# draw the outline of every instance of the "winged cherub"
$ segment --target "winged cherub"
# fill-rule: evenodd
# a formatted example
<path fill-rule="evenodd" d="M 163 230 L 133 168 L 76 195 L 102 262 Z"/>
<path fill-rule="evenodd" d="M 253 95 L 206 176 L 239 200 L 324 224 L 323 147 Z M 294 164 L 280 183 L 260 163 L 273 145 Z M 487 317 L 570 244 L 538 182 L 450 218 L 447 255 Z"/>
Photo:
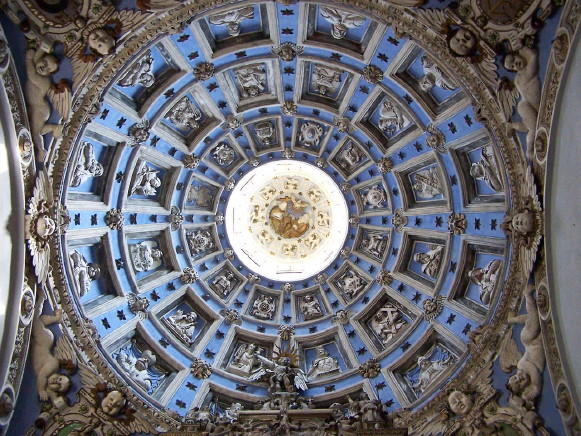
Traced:
<path fill-rule="evenodd" d="M 39 161 L 44 160 L 45 155 L 43 135 L 52 133 L 55 138 L 59 138 L 62 134 L 62 124 L 48 123 L 52 108 L 46 100 L 47 96 L 55 109 L 63 119 L 67 119 L 71 106 L 71 95 L 70 88 L 62 81 L 55 85 L 49 77 L 59 70 L 59 61 L 55 56 L 40 49 L 28 49 L 25 61 L 27 79 L 24 89 L 31 126 L 33 141 L 37 149 L 37 154 Z"/>

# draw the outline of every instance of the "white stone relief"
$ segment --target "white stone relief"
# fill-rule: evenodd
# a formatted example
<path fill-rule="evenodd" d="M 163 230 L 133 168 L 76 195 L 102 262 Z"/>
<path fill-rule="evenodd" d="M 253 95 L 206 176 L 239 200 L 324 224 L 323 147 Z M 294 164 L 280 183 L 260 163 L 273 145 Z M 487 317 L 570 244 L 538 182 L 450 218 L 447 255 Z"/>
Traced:
<path fill-rule="evenodd" d="M 252 343 L 248 344 L 242 343 L 238 347 L 234 355 L 232 362 L 228 365 L 227 370 L 244 377 L 248 377 L 260 366 L 260 362 L 257 356 L 258 356 L 257 346 Z"/>
<path fill-rule="evenodd" d="M 437 278 L 438 273 L 440 269 L 440 265 L 444 249 L 444 246 L 432 244 L 429 245 L 430 250 L 426 252 L 417 253 L 413 255 L 413 260 L 421 264 L 421 269 L 423 273 L 433 278 Z"/>
<path fill-rule="evenodd" d="M 151 366 L 155 364 L 157 360 L 156 356 L 149 350 L 144 350 L 140 357 L 136 356 L 131 349 L 133 347 L 129 346 L 124 349 L 122 348 L 116 356 L 116 359 L 119 365 L 127 375 L 143 389 L 150 394 L 153 392 L 155 377 L 148 370 Z"/>
<path fill-rule="evenodd" d="M 237 36 L 240 34 L 241 28 L 240 24 L 242 21 L 254 18 L 254 6 L 247 6 L 229 11 L 223 13 L 212 15 L 208 19 L 211 24 L 218 25 L 222 25 L 226 26 L 230 36 Z"/>
<path fill-rule="evenodd" d="M 223 298 L 228 296 L 233 289 L 235 285 L 234 280 L 235 277 L 233 272 L 226 268 L 213 279 L 211 288 L 216 292 Z"/>
<path fill-rule="evenodd" d="M 82 297 L 90 291 L 91 283 L 99 278 L 101 273 L 99 264 L 93 262 L 89 263 L 81 253 L 76 250 L 72 250 L 69 256 L 71 260 L 73 270 L 73 274 L 75 278 L 77 287 L 78 287 L 79 297 Z"/>
<path fill-rule="evenodd" d="M 338 282 L 338 285 L 345 294 L 346 295 L 351 298 L 354 298 L 357 293 L 364 289 L 366 282 L 355 272 L 351 270 L 347 270 L 341 277 Z"/>
<path fill-rule="evenodd" d="M 385 190 L 379 185 L 375 185 L 360 193 L 361 198 L 363 205 L 369 209 L 375 209 L 385 207 L 384 204 L 387 200 L 387 196 Z"/>
<path fill-rule="evenodd" d="M 88 179 L 92 177 L 99 177 L 103 175 L 104 169 L 102 165 L 96 160 L 92 143 L 86 142 L 82 143 L 70 184 L 71 187 L 77 187 L 79 186 Z"/>
<path fill-rule="evenodd" d="M 161 180 L 158 176 L 159 171 L 148 167 L 144 161 L 140 161 L 136 170 L 136 174 L 133 182 L 130 188 L 130 195 L 134 195 L 134 194 L 146 196 L 153 196 L 157 194 L 157 190 L 161 185 Z"/>
<path fill-rule="evenodd" d="M 154 61 L 150 49 L 140 59 L 133 64 L 117 83 L 120 87 L 133 87 L 139 85 L 148 88 L 152 86 L 155 82 L 155 77 L 153 73 L 153 67 Z"/>
<path fill-rule="evenodd" d="M 256 123 L 254 127 L 254 131 L 256 135 L 263 144 L 267 146 L 273 142 L 274 128 L 271 122 L 267 121 L 261 121 L 263 122 Z"/>
<path fill-rule="evenodd" d="M 336 39 L 343 39 L 346 35 L 349 28 L 361 27 L 365 21 L 364 17 L 345 11 L 338 9 L 322 6 L 320 8 L 321 16 L 332 25 L 331 34 Z"/>
<path fill-rule="evenodd" d="M 179 340 L 188 346 L 193 345 L 193 339 L 198 317 L 198 315 L 193 311 L 184 314 L 183 309 L 178 309 L 175 313 L 166 318 L 162 318 L 162 320 L 166 325 Z"/>
<path fill-rule="evenodd" d="M 453 356 L 447 353 L 441 353 L 442 355 L 434 360 L 430 360 L 430 356 L 426 355 L 418 357 L 417 363 L 420 370 L 419 376 L 411 386 L 418 393 L 422 394 L 436 378 L 441 373 L 454 363 L 455 360 Z"/>
<path fill-rule="evenodd" d="M 220 166 L 226 167 L 232 164 L 236 158 L 236 154 L 233 148 L 226 143 L 222 142 L 212 151 L 212 156 Z"/>
<path fill-rule="evenodd" d="M 338 89 L 340 85 L 342 71 L 331 67 L 320 64 L 315 64 L 313 70 L 311 81 L 314 89 L 317 92 L 324 96 L 333 95 Z"/>
<path fill-rule="evenodd" d="M 388 344 L 407 323 L 398 308 L 389 303 L 385 303 L 376 313 L 371 320 L 371 326 L 373 330 L 378 336 L 384 344 Z"/>
<path fill-rule="evenodd" d="M 214 198 L 213 193 L 211 189 L 205 186 L 201 185 L 191 185 L 188 191 L 187 198 L 187 202 L 193 202 L 196 206 L 201 207 L 209 207 L 213 204 Z"/>
<path fill-rule="evenodd" d="M 490 304 L 496 284 L 499 278 L 499 275 L 503 262 L 497 259 L 493 259 L 486 268 L 474 268 L 468 272 L 468 276 L 472 282 L 480 288 L 480 299 L 484 305 Z"/>
<path fill-rule="evenodd" d="M 479 161 L 471 164 L 470 175 L 476 179 L 485 181 L 488 186 L 493 190 L 497 192 L 501 192 L 504 190 L 498 162 L 491 146 L 484 146 L 481 151 L 481 156 Z"/>
<path fill-rule="evenodd" d="M 344 168 L 347 173 L 352 172 L 357 165 L 365 158 L 365 154 L 354 144 L 350 141 L 337 156 L 336 158 L 340 166 Z"/>
<path fill-rule="evenodd" d="M 391 135 L 396 131 L 404 127 L 408 123 L 401 109 L 389 98 L 385 98 L 381 104 L 380 113 L 380 117 L 378 123 L 379 128 Z"/>
<path fill-rule="evenodd" d="M 137 244 L 130 244 L 129 249 L 133 265 L 136 271 L 141 272 L 153 270 L 159 267 L 162 263 L 163 252 L 157 248 L 157 243 L 150 241 L 143 241 Z"/>
<path fill-rule="evenodd" d="M 194 254 L 198 254 L 214 248 L 214 244 L 213 239 L 209 231 L 205 230 L 200 230 L 189 234 L 188 240 L 190 248 Z"/>
<path fill-rule="evenodd" d="M 442 194 L 442 188 L 437 168 L 430 168 L 425 170 L 419 171 L 415 174 L 415 182 L 413 185 L 414 192 L 417 197 L 423 199 L 430 199 Z"/>
<path fill-rule="evenodd" d="M 439 87 L 446 90 L 455 90 L 458 86 L 451 78 L 438 67 L 433 59 L 426 55 L 421 57 L 421 63 L 424 73 L 424 74 L 419 80 L 420 87 L 423 91 L 428 92 L 435 86 Z"/>
<path fill-rule="evenodd" d="M 338 363 L 338 359 L 329 355 L 329 353 L 324 346 L 320 346 L 316 348 L 316 357 L 311 364 L 307 374 L 308 378 L 312 379 L 332 374 L 342 372 Z"/>
<path fill-rule="evenodd" d="M 276 308 L 275 301 L 274 297 L 265 294 L 261 294 L 253 303 L 251 313 L 255 317 L 266 320 L 271 320 L 274 316 Z"/>
<path fill-rule="evenodd" d="M 188 97 L 183 97 L 165 116 L 178 128 L 184 130 L 196 130 L 199 126 L 198 122 L 202 116 L 201 112 Z"/>
<path fill-rule="evenodd" d="M 324 132 L 324 130 L 321 125 L 313 122 L 306 122 L 301 126 L 299 138 L 299 142 L 303 145 L 307 147 L 318 147 L 321 138 Z"/>
<path fill-rule="evenodd" d="M 266 73 L 264 64 L 252 64 L 234 70 L 234 73 L 242 89 L 242 98 L 255 97 L 265 90 L 266 84 Z"/>
<path fill-rule="evenodd" d="M 323 312 L 318 301 L 313 294 L 306 294 L 302 299 L 299 305 L 299 309 L 301 312 L 305 321 L 311 320 L 319 318 L 323 316 Z"/>

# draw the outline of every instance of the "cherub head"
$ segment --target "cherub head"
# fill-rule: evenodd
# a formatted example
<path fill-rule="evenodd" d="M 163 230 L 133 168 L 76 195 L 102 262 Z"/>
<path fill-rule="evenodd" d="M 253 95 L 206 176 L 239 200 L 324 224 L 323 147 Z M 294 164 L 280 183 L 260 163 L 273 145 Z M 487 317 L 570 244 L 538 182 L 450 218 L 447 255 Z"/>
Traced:
<path fill-rule="evenodd" d="M 115 50 L 115 40 L 108 30 L 104 28 L 97 28 L 90 32 L 88 36 L 87 43 L 90 50 L 95 54 L 100 56 L 104 56 L 112 54 Z"/>
<path fill-rule="evenodd" d="M 135 369 L 139 371 L 143 371 L 145 370 L 156 363 L 156 356 L 149 350 L 145 350 L 142 354 L 142 356 L 137 359 L 135 365 Z"/>
<path fill-rule="evenodd" d="M 460 26 L 459 28 L 449 29 L 447 36 L 447 40 L 449 49 L 452 55 L 460 57 L 468 57 L 472 56 L 476 53 L 477 45 L 476 37 L 473 32 Z"/>
<path fill-rule="evenodd" d="M 506 386 L 508 390 L 517 395 L 525 390 L 529 386 L 531 382 L 530 377 L 524 370 L 518 369 L 516 373 L 511 376 L 508 380 Z"/>
<path fill-rule="evenodd" d="M 57 72 L 59 68 L 59 61 L 54 55 L 50 54 L 46 54 L 41 57 L 35 62 L 35 68 L 37 73 L 42 76 L 47 76 Z"/>
<path fill-rule="evenodd" d="M 413 258 L 414 260 L 415 261 L 421 264 L 425 264 L 429 262 L 429 255 L 426 253 L 416 253 Z"/>
<path fill-rule="evenodd" d="M 56 393 L 64 393 L 68 391 L 70 387 L 70 379 L 65 375 L 56 373 L 51 375 L 50 375 L 47 381 L 47 388 L 52 391 Z"/>
<path fill-rule="evenodd" d="M 524 235 L 530 233 L 534 230 L 534 226 L 533 213 L 528 210 L 525 210 L 514 215 L 511 221 L 512 226 L 514 230 Z"/>
<path fill-rule="evenodd" d="M 448 402 L 451 410 L 458 415 L 463 415 L 467 414 L 471 410 L 473 406 L 473 402 L 470 397 L 463 392 L 455 390 L 450 393 L 448 397 Z"/>
<path fill-rule="evenodd" d="M 481 180 L 485 178 L 485 171 L 483 165 L 479 163 L 472 163 L 470 170 L 470 175 L 476 179 Z"/>
<path fill-rule="evenodd" d="M 321 358 L 322 357 L 327 357 L 329 354 L 327 350 L 324 347 L 320 346 L 319 345 L 316 350 L 317 357 Z"/>
<path fill-rule="evenodd" d="M 517 72 L 522 70 L 526 67 L 527 63 L 524 57 L 523 57 L 517 53 L 510 53 L 505 56 L 504 65 L 507 70 Z"/>
<path fill-rule="evenodd" d="M 46 214 L 41 214 L 38 218 L 36 222 L 36 234 L 42 238 L 46 238 L 54 233 L 56 226 L 55 221 Z"/>
<path fill-rule="evenodd" d="M 101 404 L 101 408 L 105 414 L 110 416 L 114 416 L 118 415 L 120 411 L 126 404 L 126 400 L 125 396 L 120 391 L 115 390 L 110 392 L 102 399 Z"/>
<path fill-rule="evenodd" d="M 240 34 L 241 28 L 239 23 L 234 21 L 230 21 L 232 22 L 228 22 L 227 27 L 229 35 L 230 35 L 234 37 L 238 36 Z"/>

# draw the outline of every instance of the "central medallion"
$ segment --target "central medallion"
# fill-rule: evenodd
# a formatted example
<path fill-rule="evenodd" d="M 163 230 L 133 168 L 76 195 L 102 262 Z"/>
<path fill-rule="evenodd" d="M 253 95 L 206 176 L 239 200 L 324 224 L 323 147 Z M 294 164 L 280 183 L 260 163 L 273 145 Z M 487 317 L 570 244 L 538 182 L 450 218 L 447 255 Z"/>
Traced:
<path fill-rule="evenodd" d="M 237 256 L 250 270 L 271 280 L 284 281 L 298 281 L 314 275 L 325 269 L 334 259 L 342 248 L 348 229 L 348 209 L 339 187 L 325 172 L 310 164 L 298 161 L 278 161 L 265 164 L 251 171 L 242 178 L 232 192 L 226 211 L 226 227 L 231 245 Z"/>

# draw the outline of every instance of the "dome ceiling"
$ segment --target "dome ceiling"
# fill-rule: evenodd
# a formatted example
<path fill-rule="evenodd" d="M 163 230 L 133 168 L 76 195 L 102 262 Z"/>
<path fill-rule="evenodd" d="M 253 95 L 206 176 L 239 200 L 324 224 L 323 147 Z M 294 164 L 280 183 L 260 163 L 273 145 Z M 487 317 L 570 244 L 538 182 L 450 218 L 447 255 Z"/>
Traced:
<path fill-rule="evenodd" d="M 290 407 L 324 409 L 368 396 L 381 402 L 386 411 L 399 413 L 400 425 L 447 400 L 448 387 L 469 384 L 470 374 L 486 369 L 487 346 L 506 331 L 507 308 L 519 298 L 511 289 L 526 283 L 540 238 L 540 206 L 530 170 L 524 168 L 524 156 L 503 125 L 502 96 L 492 91 L 491 80 L 497 78 L 491 42 L 476 42 L 473 28 L 438 10 L 407 12 L 388 5 L 375 14 L 345 4 L 244 2 L 204 10 L 188 3 L 163 12 L 162 5 L 140 5 L 159 10 L 156 20 L 126 9 L 85 30 L 84 64 L 72 60 L 74 115 L 65 126 L 63 141 L 52 152 L 51 182 L 62 211 L 70 217 L 68 227 L 48 250 L 37 249 L 37 273 L 52 256 L 50 278 L 66 314 L 70 331 L 105 382 L 130 386 L 129 400 L 159 428 L 169 428 L 175 420 L 198 419 L 200 407 L 220 415 L 239 402 L 243 410 L 279 410 L 282 396 Z M 267 375 L 269 365 L 283 366 L 280 356 L 290 357 L 295 389 Z M 430 29 L 447 22 L 449 41 Z M 119 23 L 139 24 L 135 32 L 124 36 Z M 511 37 L 512 31 L 496 23 L 496 35 Z"/>

